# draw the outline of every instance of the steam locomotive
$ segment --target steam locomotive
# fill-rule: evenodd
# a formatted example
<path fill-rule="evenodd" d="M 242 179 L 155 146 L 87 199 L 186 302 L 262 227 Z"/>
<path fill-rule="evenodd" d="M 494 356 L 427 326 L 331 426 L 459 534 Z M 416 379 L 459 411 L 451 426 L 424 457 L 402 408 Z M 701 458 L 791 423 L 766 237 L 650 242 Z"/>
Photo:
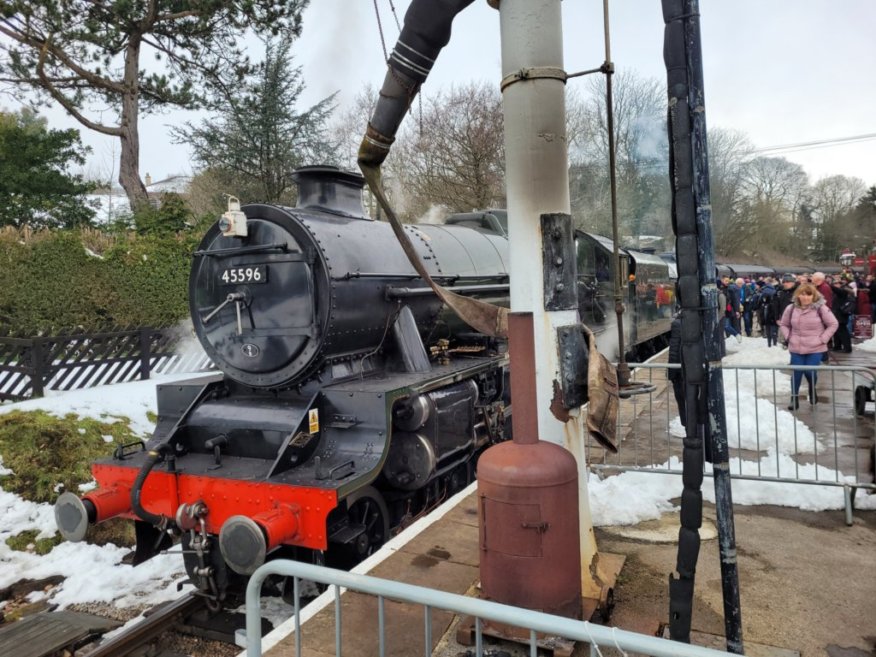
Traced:
<path fill-rule="evenodd" d="M 626 313 L 622 323 L 626 361 L 633 362 L 644 360 L 666 346 L 675 302 L 675 281 L 677 277 L 673 260 L 634 249 L 619 247 L 617 262 L 614 257 L 614 244 L 609 238 L 576 229 L 574 236 L 577 265 L 579 312 L 581 320 L 596 334 L 599 350 L 612 360 L 618 357 L 617 315 L 615 311 L 614 290 L 615 262 L 620 269 L 621 297 Z M 450 215 L 444 222 L 449 225 L 465 226 L 481 232 L 507 236 L 507 212 L 501 208 Z"/>
<path fill-rule="evenodd" d="M 179 539 L 188 576 L 215 608 L 227 605 L 243 591 L 246 578 L 271 555 L 347 568 L 371 554 L 389 535 L 473 481 L 476 457 L 486 446 L 510 437 L 509 358 L 505 341 L 473 332 L 443 308 L 441 301 L 415 272 L 386 223 L 369 220 L 362 210 L 362 176 L 328 167 L 308 167 L 295 172 L 300 198 L 296 208 L 262 205 L 234 206 L 208 230 L 194 256 L 189 285 L 191 318 L 199 340 L 221 374 L 157 386 L 158 423 L 150 440 L 120 449 L 91 467 L 98 487 L 81 498 L 64 492 L 54 508 L 58 527 L 67 540 L 82 540 L 91 524 L 118 517 L 134 520 L 137 539 L 134 564 L 147 560 Z M 432 277 L 450 290 L 507 305 L 509 285 L 508 244 L 504 234 L 457 225 L 407 225 L 406 230 Z M 669 319 L 648 293 L 657 283 L 669 285 L 668 268 L 645 254 L 625 253 L 623 263 L 634 318 L 629 345 L 641 345 L 668 331 Z M 602 307 L 612 267 L 605 239 L 580 234 L 578 244 L 583 319 L 611 340 L 610 315 Z"/>

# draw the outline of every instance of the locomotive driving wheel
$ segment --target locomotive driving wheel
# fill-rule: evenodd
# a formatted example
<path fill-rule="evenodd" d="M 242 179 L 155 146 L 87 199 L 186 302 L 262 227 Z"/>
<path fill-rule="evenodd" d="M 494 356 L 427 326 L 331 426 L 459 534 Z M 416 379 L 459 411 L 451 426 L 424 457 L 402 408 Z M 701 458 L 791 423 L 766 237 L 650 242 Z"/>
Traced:
<path fill-rule="evenodd" d="M 335 566 L 347 569 L 354 566 L 378 550 L 389 539 L 389 513 L 383 497 L 375 488 L 368 486 L 356 492 L 347 498 L 347 508 L 345 522 L 345 529 L 340 533 L 348 535 L 348 539 L 337 545 L 337 549 L 331 549 L 327 560 Z"/>

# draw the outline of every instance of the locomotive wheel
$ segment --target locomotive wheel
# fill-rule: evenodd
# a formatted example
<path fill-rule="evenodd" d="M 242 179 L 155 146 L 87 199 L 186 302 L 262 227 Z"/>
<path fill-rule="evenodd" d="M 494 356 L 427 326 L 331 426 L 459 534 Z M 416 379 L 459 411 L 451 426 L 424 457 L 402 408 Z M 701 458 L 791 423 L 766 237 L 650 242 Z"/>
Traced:
<path fill-rule="evenodd" d="M 354 566 L 378 550 L 389 539 L 389 513 L 383 497 L 375 488 L 368 486 L 353 494 L 347 498 L 347 520 L 350 525 L 365 528 L 354 540 L 331 551 L 336 553 L 328 556 L 327 561 L 336 567 L 348 569 Z"/>
<path fill-rule="evenodd" d="M 447 482 L 447 496 L 450 497 L 466 488 L 473 480 L 473 465 L 469 461 L 456 467 L 449 476 Z"/>

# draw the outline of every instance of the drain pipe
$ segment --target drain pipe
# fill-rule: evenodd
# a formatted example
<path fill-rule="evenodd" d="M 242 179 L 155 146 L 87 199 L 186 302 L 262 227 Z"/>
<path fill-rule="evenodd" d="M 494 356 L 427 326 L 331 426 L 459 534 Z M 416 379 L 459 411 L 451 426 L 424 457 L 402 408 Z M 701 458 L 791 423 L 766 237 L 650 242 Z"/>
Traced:
<path fill-rule="evenodd" d="M 557 399 L 561 392 L 559 329 L 578 324 L 575 256 L 571 225 L 565 113 L 565 72 L 563 68 L 561 0 L 489 0 L 500 13 L 506 165 L 506 181 L 512 279 L 510 296 L 512 313 L 531 313 L 536 349 L 535 388 L 537 412 L 537 436 L 542 440 L 566 447 L 576 459 L 578 472 L 578 512 L 583 597 L 599 599 L 603 592 L 598 572 L 597 550 L 590 513 L 584 445 L 584 412 L 579 408 L 567 408 Z"/>

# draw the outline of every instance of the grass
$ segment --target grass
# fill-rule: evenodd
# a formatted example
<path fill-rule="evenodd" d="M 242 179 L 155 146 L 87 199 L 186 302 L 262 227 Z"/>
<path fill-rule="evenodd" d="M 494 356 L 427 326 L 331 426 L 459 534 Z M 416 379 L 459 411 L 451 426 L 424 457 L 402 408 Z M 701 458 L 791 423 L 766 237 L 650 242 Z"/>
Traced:
<path fill-rule="evenodd" d="M 59 418 L 42 411 L 25 412 L 13 411 L 0 416 L 0 453 L 5 467 L 12 470 L 13 474 L 0 477 L 0 483 L 4 490 L 14 492 L 28 500 L 41 503 L 53 503 L 64 489 L 77 494 L 81 485 L 92 481 L 90 465 L 93 460 L 109 456 L 117 445 L 133 442 L 136 438 L 127 419 L 112 422 L 80 417 L 72 413 Z"/>
<path fill-rule="evenodd" d="M 0 476 L 0 485 L 5 491 L 13 492 L 30 501 L 40 503 L 54 503 L 61 492 L 68 491 L 79 494 L 79 486 L 93 481 L 90 468 L 92 461 L 111 455 L 116 446 L 136 441 L 139 437 L 133 433 L 128 418 L 82 418 L 74 414 L 57 417 L 43 411 L 13 411 L 0 416 L 0 453 L 4 467 L 13 473 Z M 133 523 L 108 521 L 89 529 L 88 541 L 98 543 L 112 542 L 120 545 L 133 545 Z M 60 536 L 35 542 L 36 533 L 27 531 L 7 539 L 7 544 L 14 549 L 26 549 L 29 544 L 39 554 L 44 554 L 61 541 Z"/>
<path fill-rule="evenodd" d="M 11 549 L 18 551 L 31 551 L 39 555 L 44 555 L 49 553 L 54 547 L 62 542 L 61 535 L 56 533 L 52 538 L 35 539 L 39 532 L 36 530 L 28 530 L 11 537 L 7 538 L 6 543 Z"/>

